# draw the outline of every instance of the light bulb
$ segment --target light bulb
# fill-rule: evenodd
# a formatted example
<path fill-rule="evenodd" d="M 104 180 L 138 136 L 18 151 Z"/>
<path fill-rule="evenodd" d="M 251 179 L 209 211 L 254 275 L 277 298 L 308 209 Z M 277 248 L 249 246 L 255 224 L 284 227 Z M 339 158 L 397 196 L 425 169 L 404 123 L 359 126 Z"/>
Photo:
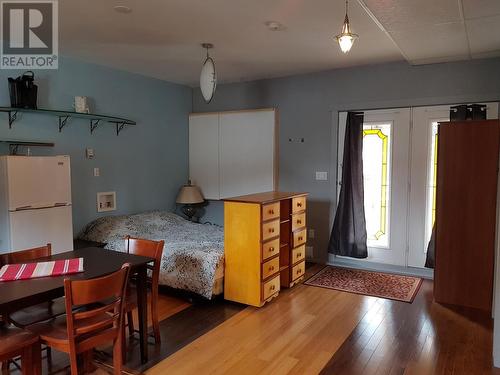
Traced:
<path fill-rule="evenodd" d="M 338 39 L 338 41 L 340 48 L 343 53 L 345 53 L 349 52 L 352 47 L 353 44 L 355 39 L 353 36 L 349 35 L 341 35 Z"/>

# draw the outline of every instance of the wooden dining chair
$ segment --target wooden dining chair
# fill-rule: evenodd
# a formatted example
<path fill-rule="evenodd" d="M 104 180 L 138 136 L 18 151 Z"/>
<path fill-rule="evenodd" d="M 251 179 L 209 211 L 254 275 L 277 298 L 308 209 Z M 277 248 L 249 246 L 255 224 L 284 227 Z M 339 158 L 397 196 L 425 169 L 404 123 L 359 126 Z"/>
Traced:
<path fill-rule="evenodd" d="M 155 258 L 154 265 L 148 265 L 148 275 L 147 279 L 148 288 L 151 293 L 151 306 L 150 306 L 153 328 L 154 339 L 157 344 L 161 343 L 158 310 L 158 295 L 160 266 L 164 245 L 164 241 L 156 241 L 131 237 L 127 236 L 125 240 L 126 244 L 127 253 L 146 257 Z M 137 293 L 134 289 L 134 286 L 130 283 L 127 295 L 128 296 L 125 310 L 127 314 L 127 320 L 130 337 L 135 332 L 132 311 L 137 308 Z"/>
<path fill-rule="evenodd" d="M 119 270 L 106 276 L 87 280 L 78 280 L 64 279 L 64 286 L 66 305 L 66 316 L 59 317 L 49 322 L 36 323 L 27 329 L 40 336 L 41 342 L 55 349 L 69 354 L 72 375 L 78 375 L 77 355 L 83 355 L 84 363 L 84 369 L 88 369 L 93 349 L 109 342 L 113 342 L 113 360 L 114 374 L 121 374 L 122 364 L 122 328 L 123 324 L 126 290 L 130 268 L 130 264 L 126 264 Z M 78 311 L 75 307 L 79 307 Z"/>
<path fill-rule="evenodd" d="M 45 302 L 19 310 L 10 314 L 7 318 L 8 321 L 20 328 L 24 328 L 35 323 L 47 320 L 65 313 L 65 303 L 63 298 L 59 298 L 54 300 Z M 24 250 L 3 254 L 0 255 L 0 266 L 6 264 L 15 264 L 19 263 L 32 262 L 38 259 L 51 256 L 51 245 L 50 243 L 45 246 Z"/>
<path fill-rule="evenodd" d="M 10 374 L 9 367 L 9 361 L 17 357 L 21 357 L 21 370 L 22 374 L 31 375 L 41 375 L 41 358 L 39 337 L 35 334 L 12 326 L 0 324 L 0 361 L 2 368 L 2 375 L 6 375 Z"/>

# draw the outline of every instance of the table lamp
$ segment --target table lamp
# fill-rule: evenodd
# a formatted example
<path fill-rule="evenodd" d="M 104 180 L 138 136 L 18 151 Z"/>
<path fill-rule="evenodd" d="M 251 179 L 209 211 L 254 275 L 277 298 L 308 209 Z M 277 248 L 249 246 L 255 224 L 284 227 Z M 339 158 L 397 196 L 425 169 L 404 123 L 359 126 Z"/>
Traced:
<path fill-rule="evenodd" d="M 187 218 L 191 221 L 193 217 L 196 213 L 198 209 L 197 205 L 204 202 L 204 198 L 201 192 L 197 186 L 191 184 L 190 179 L 187 184 L 181 187 L 177 196 L 176 203 L 183 204 L 182 211 Z"/>

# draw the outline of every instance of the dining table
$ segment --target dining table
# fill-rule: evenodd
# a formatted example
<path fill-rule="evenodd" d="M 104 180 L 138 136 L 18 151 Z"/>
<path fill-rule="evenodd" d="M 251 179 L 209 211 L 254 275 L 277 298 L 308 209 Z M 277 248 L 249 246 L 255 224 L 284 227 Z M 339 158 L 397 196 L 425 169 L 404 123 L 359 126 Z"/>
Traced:
<path fill-rule="evenodd" d="M 143 364 L 148 361 L 147 332 L 147 265 L 154 262 L 153 258 L 95 247 L 89 247 L 61 253 L 38 259 L 36 261 L 46 261 L 77 258 L 83 258 L 83 272 L 69 275 L 46 277 L 12 281 L 0 282 L 0 316 L 6 316 L 18 310 L 45 302 L 64 296 L 64 278 L 70 278 L 74 280 L 95 278 L 107 275 L 118 270 L 127 262 L 131 265 L 130 274 L 136 282 L 139 328 L 141 360 Z"/>

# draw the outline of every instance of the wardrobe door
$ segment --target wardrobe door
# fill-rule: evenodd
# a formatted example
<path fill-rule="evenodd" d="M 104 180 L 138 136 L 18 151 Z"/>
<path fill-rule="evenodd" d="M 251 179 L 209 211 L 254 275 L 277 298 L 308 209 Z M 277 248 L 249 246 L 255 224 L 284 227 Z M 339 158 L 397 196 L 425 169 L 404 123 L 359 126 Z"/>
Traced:
<path fill-rule="evenodd" d="M 436 258 L 434 295 L 437 302 L 472 307 L 490 311 L 492 302 L 496 216 L 497 185 L 499 150 L 499 122 L 495 120 L 482 121 L 452 122 L 440 123 L 438 137 L 438 159 L 436 215 Z"/>
<path fill-rule="evenodd" d="M 275 190 L 275 185 L 277 166 L 275 141 L 276 143 L 276 114 L 274 109 L 258 110 L 220 113 L 220 155 L 220 199 Z"/>
<path fill-rule="evenodd" d="M 218 200 L 220 197 L 219 190 L 219 113 L 211 114 L 191 114 L 189 118 L 189 173 L 192 183 L 198 186 L 201 190 L 205 199 L 211 199 Z"/>

